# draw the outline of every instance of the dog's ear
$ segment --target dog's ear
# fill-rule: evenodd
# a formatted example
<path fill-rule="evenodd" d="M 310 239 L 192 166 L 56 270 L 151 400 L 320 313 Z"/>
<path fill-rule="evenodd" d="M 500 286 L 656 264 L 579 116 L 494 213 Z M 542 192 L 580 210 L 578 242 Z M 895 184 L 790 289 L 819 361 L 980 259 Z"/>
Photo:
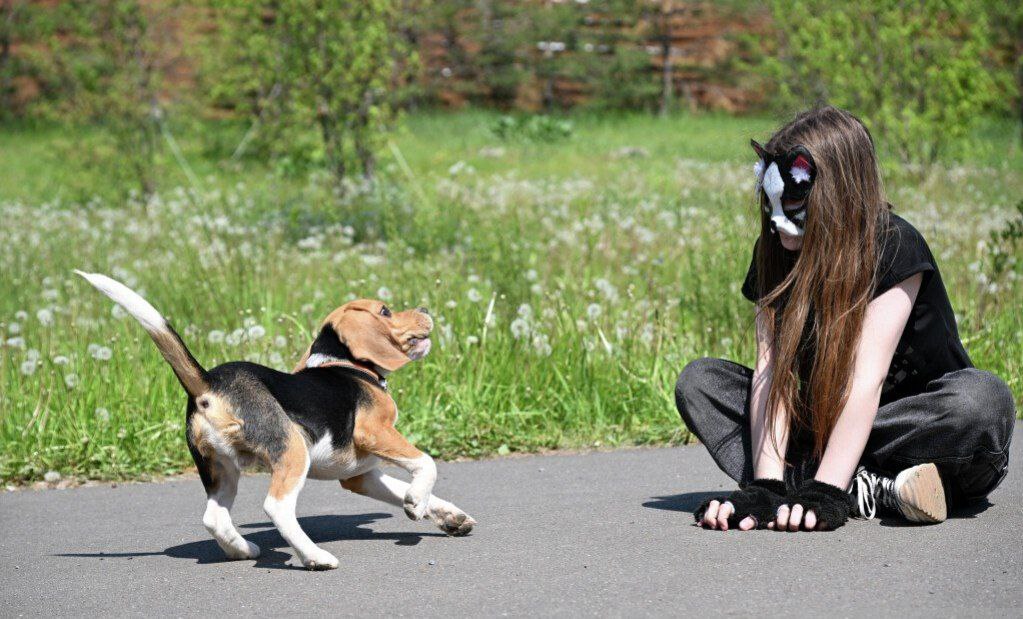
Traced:
<path fill-rule="evenodd" d="M 353 358 L 360 361 L 369 362 L 389 372 L 397 371 L 411 360 L 407 354 L 403 352 L 392 335 L 389 327 L 375 314 L 365 311 L 355 309 L 342 312 L 333 324 L 341 345 L 346 346 Z"/>
<path fill-rule="evenodd" d="M 297 373 L 305 369 L 306 369 L 308 360 L 311 354 L 311 345 L 304 353 L 291 373 Z"/>

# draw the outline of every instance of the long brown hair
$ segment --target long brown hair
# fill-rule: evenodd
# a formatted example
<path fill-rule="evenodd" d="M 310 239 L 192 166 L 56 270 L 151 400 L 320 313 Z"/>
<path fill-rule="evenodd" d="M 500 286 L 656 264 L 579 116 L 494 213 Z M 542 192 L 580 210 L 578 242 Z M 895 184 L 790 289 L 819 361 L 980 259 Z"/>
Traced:
<path fill-rule="evenodd" d="M 819 459 L 848 397 L 856 349 L 868 303 L 872 300 L 881 233 L 888 228 L 889 215 L 872 138 L 861 121 L 844 110 L 828 106 L 805 111 L 776 132 L 765 146 L 769 152 L 783 153 L 800 144 L 810 150 L 817 167 L 817 177 L 808 198 L 803 243 L 798 255 L 784 249 L 777 234 L 771 232 L 770 217 L 764 210 L 766 196 L 760 195 L 761 231 L 756 260 L 759 307 L 767 325 L 773 325 L 773 369 L 767 405 L 767 427 L 774 427 L 781 407 L 787 412 L 789 431 L 809 431 L 813 438 L 813 454 Z"/>

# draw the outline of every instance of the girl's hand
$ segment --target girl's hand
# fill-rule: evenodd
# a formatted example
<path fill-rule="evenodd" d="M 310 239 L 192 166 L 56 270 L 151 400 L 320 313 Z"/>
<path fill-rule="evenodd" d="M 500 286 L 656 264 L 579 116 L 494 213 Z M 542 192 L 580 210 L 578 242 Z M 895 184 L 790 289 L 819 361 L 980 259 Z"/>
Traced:
<path fill-rule="evenodd" d="M 819 523 L 816 514 L 813 510 L 805 510 L 801 504 L 796 504 L 791 506 L 784 504 L 778 508 L 776 519 L 767 525 L 768 529 L 794 532 L 803 530 L 807 531 L 824 530 L 823 528 L 817 529 Z"/>
<path fill-rule="evenodd" d="M 729 517 L 735 513 L 734 505 L 729 501 L 720 502 L 717 500 L 712 500 L 709 504 L 705 513 L 699 523 L 703 528 L 718 529 L 725 531 L 729 530 L 728 521 Z M 752 516 L 748 516 L 738 523 L 738 529 L 744 531 L 752 529 L 756 526 L 756 521 Z"/>
<path fill-rule="evenodd" d="M 724 531 L 734 528 L 745 531 L 755 528 L 764 528 L 768 522 L 776 516 L 777 508 L 781 504 L 786 491 L 785 483 L 781 480 L 765 478 L 754 480 L 728 495 L 707 500 L 694 511 L 694 518 L 697 524 L 706 528 L 717 529 Z"/>
<path fill-rule="evenodd" d="M 769 529 L 794 532 L 803 530 L 810 531 L 819 531 L 835 529 L 845 524 L 852 510 L 852 500 L 848 492 L 830 484 L 810 479 L 783 499 L 783 503 L 777 510 L 775 520 L 767 525 Z"/>

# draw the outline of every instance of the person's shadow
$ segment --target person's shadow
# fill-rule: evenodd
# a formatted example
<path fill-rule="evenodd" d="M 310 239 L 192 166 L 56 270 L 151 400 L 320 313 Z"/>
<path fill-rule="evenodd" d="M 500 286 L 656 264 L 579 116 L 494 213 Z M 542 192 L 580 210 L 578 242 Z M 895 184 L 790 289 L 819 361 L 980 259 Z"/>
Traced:
<path fill-rule="evenodd" d="M 708 499 L 722 495 L 722 491 L 714 492 L 691 492 L 674 495 L 651 497 L 651 499 L 641 505 L 648 508 L 682 512 L 693 512 L 701 504 Z"/>
<path fill-rule="evenodd" d="M 397 546 L 415 546 L 425 537 L 447 537 L 441 532 L 415 532 L 377 533 L 364 526 L 393 515 L 385 513 L 368 513 L 352 515 L 322 515 L 297 518 L 302 528 L 313 541 L 318 544 L 341 540 L 393 540 Z M 161 552 L 137 552 L 61 553 L 55 556 L 97 558 L 101 560 L 123 558 L 131 559 L 144 556 L 166 556 L 184 559 L 194 559 L 198 565 L 227 561 L 223 552 L 213 539 L 205 539 L 170 547 Z M 261 552 L 253 567 L 276 569 L 303 569 L 297 559 L 288 564 L 293 555 L 280 549 L 289 547 L 270 521 L 238 525 L 240 529 L 264 529 L 253 533 L 246 534 L 244 538 L 260 546 Z"/>

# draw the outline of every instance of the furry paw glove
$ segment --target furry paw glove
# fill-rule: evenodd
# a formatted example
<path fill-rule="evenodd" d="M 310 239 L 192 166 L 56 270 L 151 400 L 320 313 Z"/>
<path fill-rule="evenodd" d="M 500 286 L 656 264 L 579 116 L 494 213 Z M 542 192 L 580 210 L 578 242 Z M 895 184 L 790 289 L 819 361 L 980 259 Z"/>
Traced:
<path fill-rule="evenodd" d="M 716 500 L 720 503 L 729 502 L 733 505 L 734 510 L 727 520 L 730 527 L 737 527 L 740 522 L 747 517 L 753 517 L 756 522 L 755 528 L 766 528 L 767 524 L 775 518 L 778 507 L 783 504 L 783 498 L 786 492 L 786 487 L 784 481 L 772 479 L 757 479 L 733 492 L 729 495 L 709 499 L 700 505 L 693 514 L 697 523 L 701 522 L 711 502 Z"/>
<path fill-rule="evenodd" d="M 832 530 L 844 525 L 848 519 L 853 507 L 852 496 L 845 490 L 813 479 L 809 479 L 783 499 L 782 503 L 791 506 L 798 504 L 804 508 L 804 513 L 812 510 L 816 515 L 819 529 Z"/>

